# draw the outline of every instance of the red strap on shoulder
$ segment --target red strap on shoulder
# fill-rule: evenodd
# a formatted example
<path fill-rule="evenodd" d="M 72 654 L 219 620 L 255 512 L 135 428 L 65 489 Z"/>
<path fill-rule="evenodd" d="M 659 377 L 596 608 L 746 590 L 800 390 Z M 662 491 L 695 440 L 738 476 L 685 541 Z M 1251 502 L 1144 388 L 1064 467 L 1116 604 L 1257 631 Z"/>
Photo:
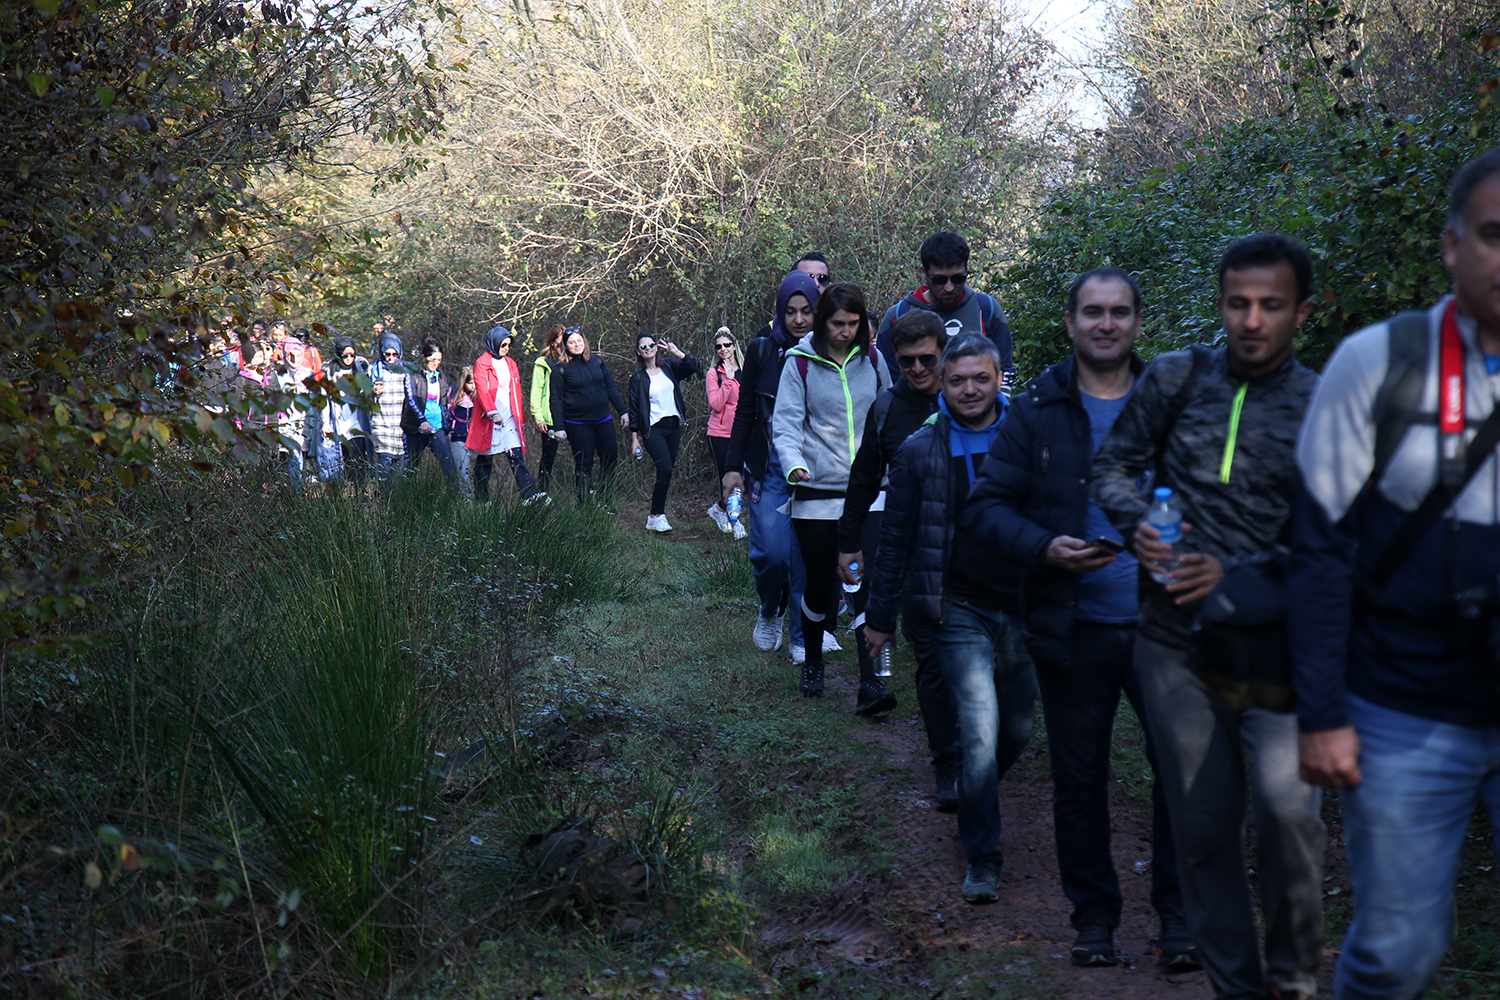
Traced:
<path fill-rule="evenodd" d="M 1453 488 L 1463 479 L 1465 468 L 1465 387 L 1463 345 L 1456 318 L 1456 298 L 1445 308 L 1440 331 L 1439 384 L 1438 412 L 1440 439 L 1439 465 L 1440 481 L 1446 486 Z"/>

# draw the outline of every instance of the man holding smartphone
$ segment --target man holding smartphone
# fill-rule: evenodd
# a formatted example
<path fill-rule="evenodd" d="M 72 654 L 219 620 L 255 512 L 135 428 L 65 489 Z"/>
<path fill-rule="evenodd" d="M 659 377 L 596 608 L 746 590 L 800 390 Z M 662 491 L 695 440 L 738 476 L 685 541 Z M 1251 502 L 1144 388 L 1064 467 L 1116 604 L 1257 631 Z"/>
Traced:
<path fill-rule="evenodd" d="M 1126 271 L 1101 267 L 1077 276 L 1070 289 L 1063 320 L 1075 353 L 1044 372 L 1013 401 L 1010 417 L 1001 427 L 965 512 L 970 534 L 999 555 L 1031 568 L 1026 591 L 1026 639 L 1036 665 L 1048 735 L 1054 790 L 1055 839 L 1063 888 L 1073 905 L 1072 921 L 1078 935 L 1070 957 L 1075 966 L 1115 965 L 1113 932 L 1121 920 L 1122 898 L 1111 856 L 1108 790 L 1111 731 L 1122 691 L 1128 697 L 1145 728 L 1147 755 L 1155 772 L 1156 760 L 1140 683 L 1133 667 L 1139 562 L 1124 549 L 1123 538 L 1088 494 L 1087 481 L 1093 457 L 1131 395 L 1143 364 L 1133 352 L 1141 321 L 1140 287 Z M 1152 865 L 1152 903 L 1162 922 L 1156 945 L 1161 965 L 1180 970 L 1199 967 L 1187 932 L 1164 791 L 1159 780 L 1153 782 L 1154 855 Z"/>

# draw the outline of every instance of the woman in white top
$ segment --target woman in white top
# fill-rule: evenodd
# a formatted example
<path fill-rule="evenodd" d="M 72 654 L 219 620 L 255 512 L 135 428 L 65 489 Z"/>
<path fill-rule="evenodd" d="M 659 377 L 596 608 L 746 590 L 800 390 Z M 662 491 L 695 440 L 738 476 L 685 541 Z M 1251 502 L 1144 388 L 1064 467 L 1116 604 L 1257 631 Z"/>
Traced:
<path fill-rule="evenodd" d="M 701 365 L 696 357 L 685 353 L 673 343 L 644 332 L 637 335 L 637 371 L 632 374 L 628 387 L 629 422 L 632 429 L 633 449 L 644 446 L 655 466 L 656 476 L 650 512 L 646 524 L 648 530 L 662 532 L 673 530 L 665 515 L 666 498 L 679 448 L 684 404 L 678 384 L 682 378 L 701 373 Z M 671 357 L 660 358 L 664 351 Z"/>

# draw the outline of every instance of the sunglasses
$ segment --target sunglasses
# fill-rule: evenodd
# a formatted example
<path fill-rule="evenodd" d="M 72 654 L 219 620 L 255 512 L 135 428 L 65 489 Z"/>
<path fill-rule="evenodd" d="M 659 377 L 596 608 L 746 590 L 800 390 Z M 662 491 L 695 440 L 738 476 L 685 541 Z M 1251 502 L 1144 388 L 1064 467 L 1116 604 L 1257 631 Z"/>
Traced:
<path fill-rule="evenodd" d="M 964 286 L 968 277 L 967 273 L 957 273 L 952 275 L 940 276 L 928 275 L 928 282 L 931 287 L 944 287 L 951 285 L 956 288 Z"/>
<path fill-rule="evenodd" d="M 924 368 L 929 369 L 935 368 L 939 359 L 937 355 L 931 353 L 918 355 L 898 355 L 898 363 L 900 368 L 904 370 L 912 369 L 919 364 Z"/>
<path fill-rule="evenodd" d="M 581 332 L 581 327 L 577 326 L 567 327 L 564 332 L 565 336 Z"/>
<path fill-rule="evenodd" d="M 653 343 L 638 344 L 638 351 L 643 353 L 652 350 L 656 349 L 657 345 Z"/>
<path fill-rule="evenodd" d="M 383 352 L 382 356 L 388 358 L 394 358 L 399 357 L 399 352 L 394 350 L 390 350 Z"/>
<path fill-rule="evenodd" d="M 727 343 L 720 343 L 714 345 L 717 350 L 723 350 L 732 349 L 735 345 L 731 342 Z"/>
<path fill-rule="evenodd" d="M 356 352 L 352 350 L 348 350 L 341 353 L 340 358 L 353 358 L 356 356 Z"/>

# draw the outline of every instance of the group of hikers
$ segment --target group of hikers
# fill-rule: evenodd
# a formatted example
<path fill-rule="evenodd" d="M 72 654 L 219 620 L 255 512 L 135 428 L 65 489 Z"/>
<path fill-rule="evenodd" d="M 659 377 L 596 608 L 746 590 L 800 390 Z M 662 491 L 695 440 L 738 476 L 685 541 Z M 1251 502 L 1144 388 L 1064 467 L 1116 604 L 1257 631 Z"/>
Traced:
<path fill-rule="evenodd" d="M 969 247 L 957 233 L 935 233 L 920 247 L 921 286 L 875 320 L 864 292 L 812 252 L 780 281 L 772 322 L 743 348 L 720 328 L 711 369 L 661 336 L 640 334 L 626 400 L 577 327 L 553 326 L 534 365 L 529 408 L 546 441 L 538 479 L 544 489 L 559 438 L 572 446 L 579 499 L 617 460 L 613 412 L 657 467 L 647 529 L 667 531 L 665 499 L 682 437 L 683 380 L 704 373 L 721 495 L 707 512 L 722 529 L 747 535 L 759 611 L 750 638 L 764 652 L 788 645 L 803 697 L 821 697 L 842 601 L 858 657 L 857 713 L 889 713 L 897 698 L 883 681 L 898 626 L 915 659 L 915 690 L 935 771 L 936 809 L 953 813 L 968 861 L 959 892 L 973 904 L 998 900 L 1003 883 L 998 783 L 1030 739 L 1038 694 L 1047 728 L 1058 866 L 1076 934 L 1074 965 L 1113 965 L 1123 899 L 1111 856 L 1108 796 L 1112 728 L 1122 693 L 1142 720 L 1153 777 L 1152 905 L 1161 920 L 1154 946 L 1163 967 L 1206 970 L 1219 998 L 1312 997 L 1324 952 L 1322 787 L 1340 788 L 1354 911 L 1333 979 L 1337 998 L 1416 998 L 1433 982 L 1452 932 L 1455 881 L 1471 812 L 1481 800 L 1500 829 L 1500 148 L 1470 161 L 1452 179 L 1443 251 L 1453 290 L 1428 310 L 1401 314 L 1348 335 L 1319 376 L 1296 360 L 1294 337 L 1313 309 L 1313 261 L 1296 239 L 1268 232 L 1234 241 L 1216 270 L 1223 345 L 1163 353 L 1145 365 L 1135 352 L 1145 306 L 1135 276 L 1110 266 L 1079 273 L 1060 306 L 1072 354 L 1016 387 L 1010 329 L 997 301 L 969 285 Z M 336 412 L 326 433 L 347 463 L 366 439 L 380 468 L 433 450 L 447 472 L 474 456 L 474 491 L 485 494 L 492 456 L 505 453 L 523 494 L 540 488 L 525 468 L 522 393 L 509 330 L 492 328 L 483 353 L 451 388 L 439 373 L 441 347 L 425 341 L 416 374 L 395 375 L 402 347 L 391 330 L 379 331 L 380 358 L 368 367 L 379 403 L 362 435 Z M 1245 844 L 1247 799 L 1255 829 L 1262 930 L 1257 929 Z M 343 337 L 325 373 L 366 364 Z M 288 367 L 311 368 L 294 337 L 275 346 Z"/>

